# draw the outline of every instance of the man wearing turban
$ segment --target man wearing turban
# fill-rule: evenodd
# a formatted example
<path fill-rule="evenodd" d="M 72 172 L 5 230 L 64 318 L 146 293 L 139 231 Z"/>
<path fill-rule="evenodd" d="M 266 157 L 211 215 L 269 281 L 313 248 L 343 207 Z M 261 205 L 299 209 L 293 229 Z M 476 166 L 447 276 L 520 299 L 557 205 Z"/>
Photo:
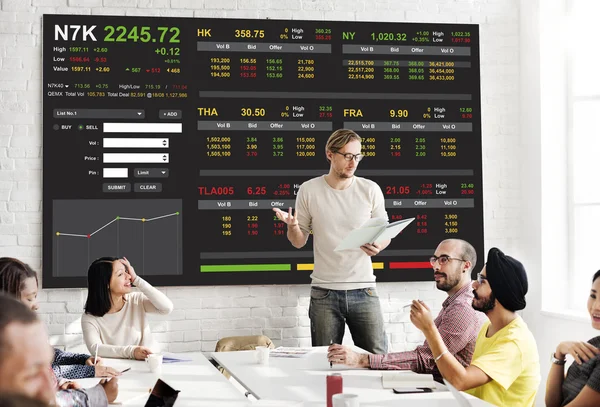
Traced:
<path fill-rule="evenodd" d="M 477 338 L 474 353 L 470 366 L 464 367 L 450 354 L 433 322 L 430 310 L 423 302 L 413 301 L 411 309 L 411 320 L 415 326 L 423 332 L 435 357 L 437 365 L 443 377 L 455 387 L 500 407 L 532 407 L 541 378 L 538 354 L 535 339 L 525 323 L 516 312 L 525 308 L 525 296 L 528 290 L 528 283 L 525 269 L 519 261 L 505 254 L 497 248 L 492 248 L 488 253 L 488 260 L 473 286 L 474 290 L 473 308 L 486 314 L 489 320 L 482 327 Z"/>

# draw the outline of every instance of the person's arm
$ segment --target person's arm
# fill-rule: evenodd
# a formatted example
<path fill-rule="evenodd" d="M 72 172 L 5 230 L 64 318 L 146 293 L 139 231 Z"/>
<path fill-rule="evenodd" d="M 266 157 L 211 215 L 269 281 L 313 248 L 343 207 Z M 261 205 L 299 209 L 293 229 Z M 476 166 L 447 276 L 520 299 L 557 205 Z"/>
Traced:
<path fill-rule="evenodd" d="M 302 185 L 297 192 L 296 198 L 295 217 L 291 206 L 286 213 L 278 208 L 273 208 L 276 217 L 287 225 L 287 237 L 290 242 L 295 248 L 299 249 L 305 246 L 309 238 L 310 232 L 311 219 L 305 199 L 305 194 Z"/>
<path fill-rule="evenodd" d="M 569 403 L 563 407 L 596 407 L 600 405 L 600 392 L 591 388 L 589 385 L 586 385 L 575 398 Z"/>
<path fill-rule="evenodd" d="M 56 393 L 56 407 L 103 407 L 108 406 L 108 400 L 104 388 L 99 384 L 91 388 L 76 390 L 61 390 Z"/>
<path fill-rule="evenodd" d="M 173 303 L 168 297 L 143 279 L 136 273 L 133 267 L 126 257 L 124 257 L 120 260 L 126 268 L 126 272 L 130 275 L 132 283 L 145 295 L 141 302 L 146 313 L 154 313 L 166 315 L 171 313 L 173 310 Z"/>
<path fill-rule="evenodd" d="M 52 368 L 56 376 L 67 379 L 75 379 L 95 377 L 95 366 L 89 366 L 85 364 L 90 356 L 85 354 L 80 354 L 62 351 L 62 350 L 55 348 L 55 356 L 52 364 Z"/>
<path fill-rule="evenodd" d="M 471 324 L 476 323 L 469 314 L 473 309 L 467 310 L 460 306 L 453 306 L 447 312 L 441 316 L 441 320 L 437 324 L 437 329 L 448 352 L 456 357 L 458 353 L 469 346 L 474 346 L 474 340 L 476 337 L 477 333 L 473 334 L 474 327 Z M 435 357 L 427 341 L 423 345 L 416 348 L 417 354 L 417 360 L 416 367 L 411 370 L 419 373 L 431 373 L 436 367 Z M 477 329 L 481 326 L 477 324 Z M 469 343 L 473 340 L 473 344 Z"/>
<path fill-rule="evenodd" d="M 382 218 L 387 221 L 389 218 L 387 213 L 385 209 L 385 199 L 382 191 L 379 186 L 374 182 L 374 193 L 372 199 L 372 203 L 371 218 Z M 385 249 L 391 243 L 391 239 L 390 239 L 374 244 L 366 244 L 360 247 L 368 256 L 375 256 Z"/>
<path fill-rule="evenodd" d="M 564 364 L 560 365 L 552 363 L 550 370 L 548 374 L 545 397 L 545 401 L 546 407 L 557 407 L 561 406 L 562 402 L 562 386 L 564 379 Z"/>
<path fill-rule="evenodd" d="M 137 276 L 133 283 L 144 295 L 142 303 L 145 312 L 150 313 L 154 313 L 166 315 L 171 313 L 174 307 L 172 302 L 166 295 L 138 276 Z"/>
<path fill-rule="evenodd" d="M 559 360 L 565 361 L 567 355 L 571 355 L 574 359 L 574 363 L 580 364 L 594 358 L 600 351 L 600 350 L 587 342 L 580 342 L 567 341 L 559 343 L 554 353 L 554 357 Z M 550 371 L 548 375 L 546 389 L 545 402 L 547 407 L 560 407 L 563 401 L 562 390 L 563 382 L 565 378 L 564 371 L 564 364 L 558 364 L 552 363 Z M 592 373 L 588 385 L 590 392 L 583 396 L 583 399 L 591 398 L 593 401 L 594 393 L 600 397 L 600 367 L 596 370 L 596 379 Z M 600 405 L 600 401 L 597 399 L 595 404 L 581 404 L 583 400 L 579 400 L 579 395 L 567 405 L 572 406 Z M 596 381 L 595 389 L 589 385 L 593 386 Z"/>
<path fill-rule="evenodd" d="M 411 366 L 416 365 L 416 356 L 414 351 L 397 353 L 382 355 L 377 355 L 354 352 L 350 347 L 337 344 L 331 344 L 328 349 L 328 361 L 335 364 L 341 364 L 352 367 L 359 368 L 384 369 L 407 370 L 411 369 Z"/>
<path fill-rule="evenodd" d="M 295 248 L 299 249 L 305 246 L 308 240 L 309 234 L 303 231 L 297 223 L 295 224 L 288 224 L 287 229 L 287 237 L 290 242 Z"/>
<path fill-rule="evenodd" d="M 98 327 L 93 323 L 93 318 L 84 313 L 81 323 L 84 341 L 90 353 L 95 355 L 96 347 L 98 347 L 98 356 L 112 358 L 119 358 L 134 359 L 134 351 L 137 346 L 133 345 L 123 346 L 119 346 L 103 344 Z"/>
<path fill-rule="evenodd" d="M 411 322 L 424 333 L 438 368 L 443 377 L 451 383 L 456 388 L 461 391 L 477 387 L 489 382 L 493 379 L 478 367 L 471 365 L 466 368 L 451 354 L 444 343 L 440 334 L 432 319 L 430 311 L 425 305 L 418 301 L 413 301 L 411 309 Z"/>
<path fill-rule="evenodd" d="M 85 365 L 86 362 L 91 356 L 87 354 L 83 354 L 68 352 L 62 350 L 54 347 L 54 360 L 53 364 L 60 365 L 78 365 L 76 364 Z"/>
<path fill-rule="evenodd" d="M 81 365 L 57 365 L 53 364 L 52 368 L 56 376 L 59 377 L 72 380 L 75 379 L 90 378 L 95 377 L 96 371 L 95 366 Z"/>
<path fill-rule="evenodd" d="M 368 364 L 371 369 L 382 370 L 411 370 L 416 371 L 418 357 L 417 350 L 419 346 L 416 350 L 410 351 L 392 353 L 384 354 L 385 355 L 375 354 L 367 355 L 368 359 Z"/>

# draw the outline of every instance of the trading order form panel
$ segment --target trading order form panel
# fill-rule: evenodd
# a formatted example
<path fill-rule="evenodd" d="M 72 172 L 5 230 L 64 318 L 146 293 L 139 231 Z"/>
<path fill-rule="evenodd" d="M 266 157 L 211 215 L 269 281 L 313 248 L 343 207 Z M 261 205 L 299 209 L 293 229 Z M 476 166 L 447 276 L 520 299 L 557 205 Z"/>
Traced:
<path fill-rule="evenodd" d="M 308 283 L 313 264 L 312 239 L 299 251 L 287 241 L 285 225 L 276 219 L 271 208 L 293 208 L 298 187 L 305 181 L 329 171 L 323 146 L 334 129 L 349 128 L 361 134 L 364 158 L 356 174 L 376 181 L 382 189 L 390 221 L 411 217 L 417 218 L 373 262 L 378 281 L 433 280 L 428 259 L 441 239 L 458 237 L 473 242 L 482 260 L 483 239 L 479 43 L 477 25 L 220 19 L 45 15 L 43 21 L 44 247 L 44 286 L 49 287 L 85 287 L 88 264 L 99 256 L 127 256 L 141 276 L 158 285 Z"/>

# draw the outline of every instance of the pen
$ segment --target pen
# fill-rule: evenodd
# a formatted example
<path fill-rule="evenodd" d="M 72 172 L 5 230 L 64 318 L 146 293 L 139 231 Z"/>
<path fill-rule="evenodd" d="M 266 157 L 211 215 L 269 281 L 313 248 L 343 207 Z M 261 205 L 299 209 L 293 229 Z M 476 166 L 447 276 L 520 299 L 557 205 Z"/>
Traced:
<path fill-rule="evenodd" d="M 330 360 L 330 368 L 332 368 L 332 363 Z M 330 346 L 333 342 L 332 339 L 331 341 L 330 339 Z"/>
<path fill-rule="evenodd" d="M 98 351 L 99 343 L 97 343 L 96 346 L 96 348 L 94 360 L 94 365 L 95 367 L 97 363 Z"/>

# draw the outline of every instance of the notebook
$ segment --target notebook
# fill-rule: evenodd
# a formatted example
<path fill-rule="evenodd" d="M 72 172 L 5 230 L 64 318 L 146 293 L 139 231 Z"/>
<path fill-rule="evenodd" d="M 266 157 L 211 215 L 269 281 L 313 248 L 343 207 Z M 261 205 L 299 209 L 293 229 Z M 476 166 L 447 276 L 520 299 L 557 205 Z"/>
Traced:
<path fill-rule="evenodd" d="M 382 372 L 382 384 L 384 389 L 393 389 L 397 392 L 426 392 L 436 388 L 436 385 L 432 374 L 420 374 L 404 371 L 402 372 Z"/>

